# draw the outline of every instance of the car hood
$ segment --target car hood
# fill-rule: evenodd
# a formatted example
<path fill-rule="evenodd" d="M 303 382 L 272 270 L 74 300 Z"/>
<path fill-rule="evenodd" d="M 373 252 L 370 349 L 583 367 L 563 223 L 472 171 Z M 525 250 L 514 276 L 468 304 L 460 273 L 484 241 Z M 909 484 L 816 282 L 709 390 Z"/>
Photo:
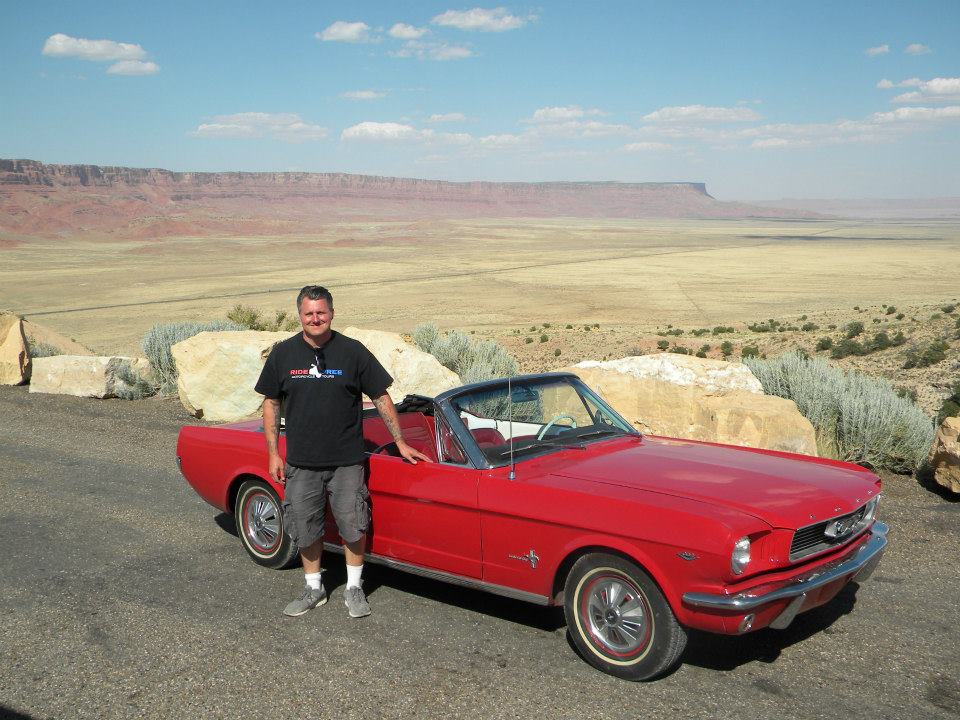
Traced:
<path fill-rule="evenodd" d="M 765 452 L 753 449 L 650 436 L 644 436 L 641 442 L 604 442 L 608 451 L 570 459 L 556 475 L 682 497 L 732 508 L 759 518 L 774 527 L 795 529 L 855 510 L 878 492 L 876 476 L 860 467 L 816 458 Z"/>

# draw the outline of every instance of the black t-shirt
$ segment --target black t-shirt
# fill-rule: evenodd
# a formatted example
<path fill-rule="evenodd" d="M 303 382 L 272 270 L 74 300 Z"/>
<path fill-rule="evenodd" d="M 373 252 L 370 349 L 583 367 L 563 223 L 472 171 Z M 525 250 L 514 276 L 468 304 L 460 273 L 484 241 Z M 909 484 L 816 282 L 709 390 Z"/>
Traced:
<path fill-rule="evenodd" d="M 369 350 L 359 341 L 335 332 L 321 349 L 314 348 L 299 334 L 279 343 L 271 350 L 255 388 L 257 392 L 271 399 L 280 399 L 284 405 L 287 448 L 286 459 L 289 464 L 301 467 L 343 466 L 361 463 L 364 459 L 361 394 L 376 398 L 386 390 L 394 380 Z"/>

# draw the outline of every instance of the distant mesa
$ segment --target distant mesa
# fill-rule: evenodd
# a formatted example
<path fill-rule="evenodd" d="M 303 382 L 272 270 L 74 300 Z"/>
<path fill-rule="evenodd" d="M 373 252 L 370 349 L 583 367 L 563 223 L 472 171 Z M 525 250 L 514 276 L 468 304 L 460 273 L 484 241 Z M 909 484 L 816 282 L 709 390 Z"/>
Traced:
<path fill-rule="evenodd" d="M 90 165 L 54 165 L 31 160 L 0 160 L 0 233 L 23 236 L 52 236 L 94 234 L 136 238 L 149 238 L 182 235 L 263 235 L 308 233 L 330 223 L 346 221 L 488 218 L 675 218 L 818 217 L 814 212 L 718 201 L 709 195 L 704 183 L 543 182 L 539 183 L 455 182 L 333 173 L 280 172 L 274 173 L 227 172 L 207 173 Z"/>

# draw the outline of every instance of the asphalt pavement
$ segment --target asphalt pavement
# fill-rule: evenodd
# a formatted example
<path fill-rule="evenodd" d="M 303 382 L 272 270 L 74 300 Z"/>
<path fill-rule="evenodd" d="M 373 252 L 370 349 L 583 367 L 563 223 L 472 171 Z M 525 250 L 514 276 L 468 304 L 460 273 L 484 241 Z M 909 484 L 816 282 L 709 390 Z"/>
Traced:
<path fill-rule="evenodd" d="M 228 518 L 201 501 L 176 470 L 173 453 L 179 426 L 191 422 L 176 400 L 107 401 L 29 394 L 24 387 L 0 387 L 0 531 L 5 541 L 0 566 L 0 718 L 412 718 L 891 718 L 949 718 L 960 716 L 960 504 L 898 476 L 887 479 L 880 517 L 891 526 L 890 546 L 876 574 L 860 587 L 850 586 L 829 605 L 800 616 L 786 631 L 764 630 L 740 638 L 693 633 L 678 670 L 651 683 L 629 683 L 598 673 L 577 656 L 568 640 L 561 613 L 372 566 L 364 574 L 373 616 L 351 620 L 341 599 L 345 577 L 340 556 L 327 556 L 325 579 L 331 602 L 297 619 L 282 618 L 281 609 L 302 587 L 302 572 L 265 570 L 247 559 Z"/>

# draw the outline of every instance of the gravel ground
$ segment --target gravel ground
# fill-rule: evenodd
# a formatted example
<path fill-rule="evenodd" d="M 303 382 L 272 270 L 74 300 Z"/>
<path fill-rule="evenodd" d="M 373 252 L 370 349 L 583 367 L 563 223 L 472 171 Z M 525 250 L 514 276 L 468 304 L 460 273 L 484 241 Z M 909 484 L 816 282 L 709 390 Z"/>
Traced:
<path fill-rule="evenodd" d="M 694 634 L 677 671 L 653 683 L 632 684 L 593 671 L 570 649 L 560 613 L 375 567 L 367 568 L 366 584 L 375 614 L 364 620 L 350 620 L 342 603 L 343 569 L 336 558 L 325 576 L 332 602 L 295 621 L 281 617 L 280 610 L 303 583 L 299 571 L 268 571 L 248 561 L 226 518 L 199 500 L 174 468 L 177 429 L 188 420 L 176 401 L 99 401 L 29 394 L 25 388 L 0 387 L 0 415 L 3 419 L 0 526 L 10 545 L 0 561 L 0 717 L 63 718 L 187 717 L 486 718 L 712 718 L 720 716 L 768 718 L 944 718 L 960 716 L 960 613 L 957 608 L 960 505 L 899 476 L 887 478 L 881 517 L 891 525 L 891 545 L 877 573 L 859 589 L 851 586 L 829 605 L 799 617 L 787 631 L 762 631 L 739 638 Z"/>

